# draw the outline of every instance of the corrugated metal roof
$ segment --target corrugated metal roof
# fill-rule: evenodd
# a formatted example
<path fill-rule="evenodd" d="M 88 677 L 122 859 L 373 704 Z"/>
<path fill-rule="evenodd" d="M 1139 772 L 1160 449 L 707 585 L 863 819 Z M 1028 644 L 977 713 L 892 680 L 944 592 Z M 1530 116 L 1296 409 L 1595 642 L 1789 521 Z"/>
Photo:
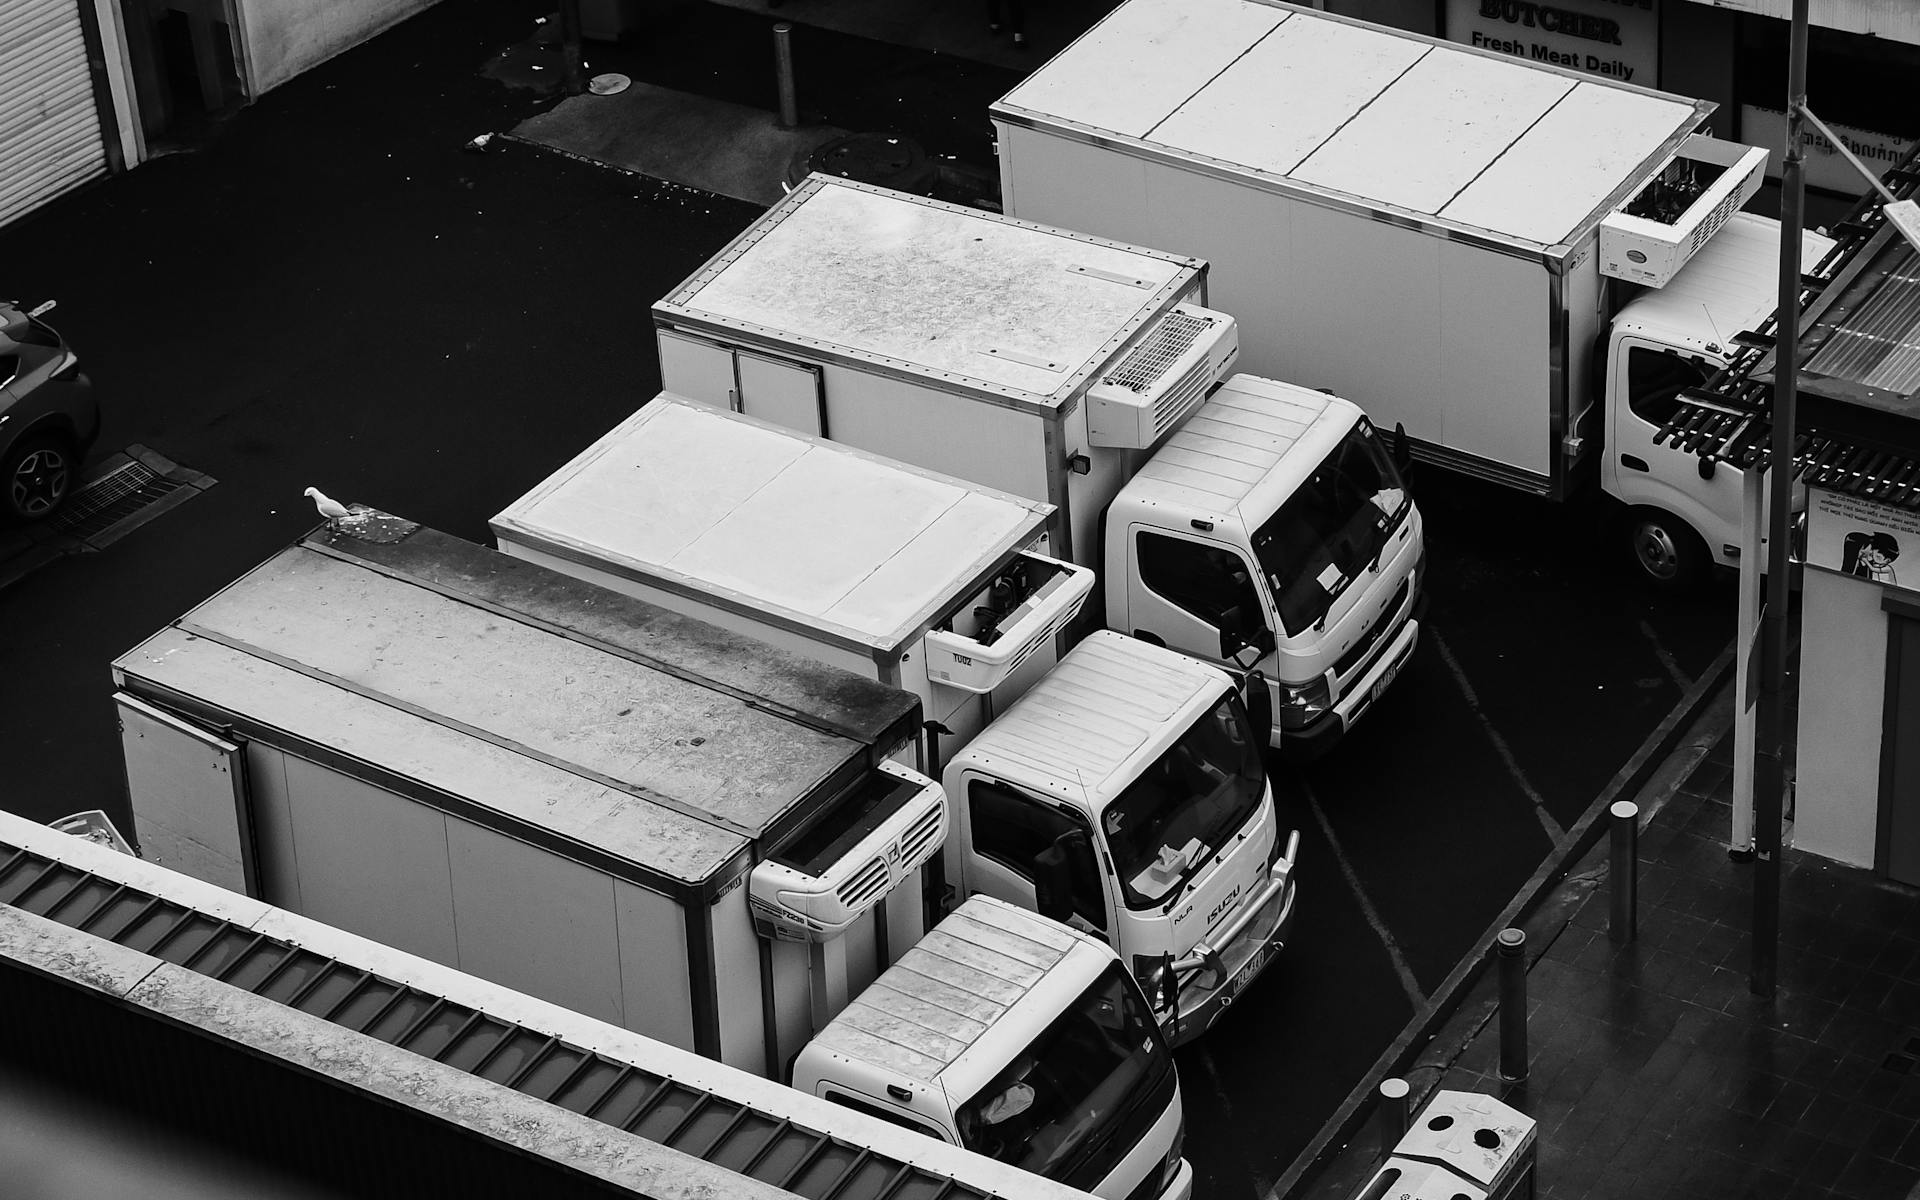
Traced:
<path fill-rule="evenodd" d="M 1880 214 L 1881 197 L 1870 192 L 1832 231 L 1836 246 L 1820 263 L 1803 266 L 1801 351 L 1792 471 L 1806 484 L 1920 511 L 1920 285 L 1916 285 L 1916 254 Z M 1736 337 L 1742 347 L 1728 367 L 1700 389 L 1687 393 L 1655 439 L 1682 451 L 1760 471 L 1771 467 L 1775 312 L 1754 331 Z M 1895 197 L 1906 198 L 1920 191 L 1919 146 L 1882 177 Z"/>
<path fill-rule="evenodd" d="M 65 863 L 0 836 L 0 901 L 474 1075 L 752 1178 L 816 1200 L 981 1200 L 994 1194 L 877 1149 L 821 1131 L 461 1002 L 396 980 L 184 902 Z M 232 897 L 243 910 L 262 907 L 241 897 Z"/>

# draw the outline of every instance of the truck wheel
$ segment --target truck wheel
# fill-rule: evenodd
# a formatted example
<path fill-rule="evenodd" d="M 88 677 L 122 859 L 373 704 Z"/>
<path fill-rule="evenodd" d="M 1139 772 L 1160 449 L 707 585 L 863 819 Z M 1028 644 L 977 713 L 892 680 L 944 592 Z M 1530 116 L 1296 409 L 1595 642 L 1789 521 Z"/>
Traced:
<path fill-rule="evenodd" d="M 1643 578 L 1661 589 L 1679 590 L 1695 586 L 1705 578 L 1712 565 L 1704 542 L 1687 523 L 1671 514 L 1655 508 L 1636 508 L 1629 514 L 1626 524 L 1629 545 L 1634 562 Z"/>
<path fill-rule="evenodd" d="M 56 435 L 27 436 L 0 460 L 0 516 L 14 522 L 39 519 L 51 514 L 64 502 L 72 486 L 78 464 L 66 440 Z"/>

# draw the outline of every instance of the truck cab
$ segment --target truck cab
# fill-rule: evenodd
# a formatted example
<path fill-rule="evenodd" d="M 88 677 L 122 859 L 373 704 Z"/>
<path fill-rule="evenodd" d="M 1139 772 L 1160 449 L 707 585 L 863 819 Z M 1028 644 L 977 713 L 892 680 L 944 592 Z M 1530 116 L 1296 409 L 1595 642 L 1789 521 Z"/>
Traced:
<path fill-rule="evenodd" d="M 1264 739 L 1229 675 L 1204 663 L 1110 631 L 1097 631 L 947 764 L 943 779 L 953 823 L 947 859 L 949 881 L 965 896 L 984 894 L 1052 917 L 1113 947 L 1145 991 L 1167 1035 L 1177 1046 L 1204 1033 L 1284 947 L 1294 920 L 1297 832 L 1283 840 L 1263 759 Z"/>
<path fill-rule="evenodd" d="M 1424 544 L 1422 519 L 1384 438 L 1357 406 L 1331 394 L 1243 374 L 1230 377 L 1122 488 L 1108 510 L 1104 534 L 1108 628 L 1198 657 L 1245 666 L 1248 653 L 1272 690 L 1274 745 L 1302 759 L 1322 751 L 1362 717 L 1409 659 L 1418 638 Z"/>
<path fill-rule="evenodd" d="M 974 897 L 960 906 L 832 1020 L 795 1058 L 792 1087 L 1111 1200 L 1187 1200 L 1194 1173 L 1181 1156 L 1184 1122 L 1175 1063 L 1145 998 L 1113 950 L 1092 937 L 989 897 Z"/>
<path fill-rule="evenodd" d="M 1655 584 L 1681 586 L 1699 580 L 1715 565 L 1737 565 L 1742 540 L 1741 515 L 1744 470 L 1729 462 L 1715 462 L 1704 468 L 1700 458 L 1660 439 L 1661 428 L 1677 409 L 1682 391 L 1703 386 L 1732 357 L 1734 335 L 1757 328 L 1774 309 L 1778 295 L 1780 226 L 1775 220 L 1738 212 L 1662 288 L 1642 290 L 1622 306 L 1610 328 L 1602 359 L 1607 425 L 1601 480 L 1604 490 L 1627 506 L 1626 534 L 1636 565 Z M 1835 243 L 1811 230 L 1803 236 L 1803 262 L 1816 263 Z M 1803 488 L 1796 486 L 1796 511 L 1804 507 Z"/>

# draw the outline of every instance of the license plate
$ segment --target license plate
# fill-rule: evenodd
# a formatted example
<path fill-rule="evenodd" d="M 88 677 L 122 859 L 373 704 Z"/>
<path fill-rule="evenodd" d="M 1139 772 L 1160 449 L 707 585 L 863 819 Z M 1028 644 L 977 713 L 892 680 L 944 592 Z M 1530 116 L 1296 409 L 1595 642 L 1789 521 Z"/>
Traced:
<path fill-rule="evenodd" d="M 1237 996 L 1258 972 L 1267 955 L 1266 949 L 1262 947 L 1230 980 L 1224 994 L 1230 998 Z"/>
<path fill-rule="evenodd" d="M 1405 662 L 1403 658 L 1386 669 L 1373 688 L 1369 703 L 1376 702 L 1385 692 L 1392 683 Z"/>

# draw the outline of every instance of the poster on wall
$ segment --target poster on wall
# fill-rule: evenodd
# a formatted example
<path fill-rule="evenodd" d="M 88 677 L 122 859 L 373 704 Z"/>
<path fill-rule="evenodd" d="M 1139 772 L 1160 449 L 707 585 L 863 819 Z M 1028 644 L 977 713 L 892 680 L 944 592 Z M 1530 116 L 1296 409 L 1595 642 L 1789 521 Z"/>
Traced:
<path fill-rule="evenodd" d="M 1841 493 L 1809 489 L 1806 563 L 1812 566 L 1908 590 L 1920 590 L 1920 513 Z"/>
<path fill-rule="evenodd" d="M 1808 125 L 1805 129 L 1804 175 L 1806 186 L 1853 196 L 1863 195 L 1871 185 L 1819 131 Z M 1827 122 L 1828 126 L 1870 170 L 1881 173 L 1901 160 L 1913 145 L 1914 139 Z M 1744 103 L 1741 107 L 1740 140 L 1749 145 L 1765 147 L 1769 149 L 1768 178 L 1779 180 L 1786 138 L 1786 120 L 1784 112 Z"/>
<path fill-rule="evenodd" d="M 1558 0 L 1554 3 L 1538 3 L 1533 0 L 1447 0 L 1445 34 L 1448 40 L 1544 64 L 1650 87 L 1655 86 L 1658 63 L 1658 0 Z"/>

